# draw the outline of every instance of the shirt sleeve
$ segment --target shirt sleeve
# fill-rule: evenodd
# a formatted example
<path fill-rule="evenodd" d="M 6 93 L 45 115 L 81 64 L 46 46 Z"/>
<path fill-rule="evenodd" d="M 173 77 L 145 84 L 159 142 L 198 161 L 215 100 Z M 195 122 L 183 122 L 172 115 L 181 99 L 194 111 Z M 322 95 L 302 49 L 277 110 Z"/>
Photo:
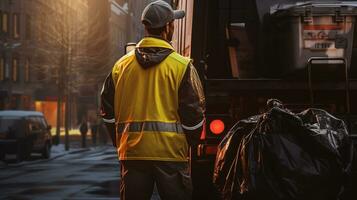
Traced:
<path fill-rule="evenodd" d="M 194 144 L 198 142 L 204 126 L 205 126 L 205 99 L 203 90 L 201 82 L 196 70 L 194 66 L 190 63 L 181 82 L 179 90 L 179 109 L 178 111 L 183 128 L 189 143 Z"/>
<path fill-rule="evenodd" d="M 112 140 L 114 146 L 116 146 L 116 139 L 115 134 L 116 136 L 115 127 L 115 123 L 114 106 L 114 102 L 115 88 L 114 83 L 112 77 L 112 73 L 110 73 L 106 78 L 101 91 L 101 115 L 106 126 L 108 130 L 110 136 Z"/>

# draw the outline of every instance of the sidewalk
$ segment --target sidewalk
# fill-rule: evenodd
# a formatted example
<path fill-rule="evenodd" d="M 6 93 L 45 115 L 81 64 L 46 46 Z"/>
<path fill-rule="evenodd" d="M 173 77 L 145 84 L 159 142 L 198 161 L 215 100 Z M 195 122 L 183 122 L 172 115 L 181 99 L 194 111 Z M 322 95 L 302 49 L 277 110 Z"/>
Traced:
<path fill-rule="evenodd" d="M 110 140 L 106 135 L 99 137 L 97 135 L 96 143 L 95 145 L 90 134 L 87 134 L 86 141 L 86 147 L 84 148 L 89 148 L 89 147 L 105 145 L 110 144 L 111 141 Z M 81 135 L 69 135 L 70 150 L 71 149 L 82 148 L 81 143 Z M 65 136 L 61 135 L 60 138 L 60 144 L 65 144 Z M 51 136 L 54 137 L 56 136 Z M 54 144 L 53 146 L 55 146 Z"/>
<path fill-rule="evenodd" d="M 2 161 L 0 161 L 0 169 L 2 168 L 15 167 L 19 167 L 30 163 L 32 164 L 34 163 L 47 162 L 52 160 L 66 155 L 69 154 L 81 153 L 82 152 L 89 151 L 97 147 L 109 144 L 107 138 L 101 138 L 97 139 L 96 145 L 94 145 L 91 137 L 90 136 L 86 138 L 86 147 L 84 148 L 81 147 L 81 136 L 79 135 L 70 135 L 69 138 L 69 150 L 67 151 L 66 152 L 65 147 L 64 140 L 65 142 L 64 136 L 60 136 L 60 144 L 58 145 L 52 145 L 51 150 L 51 157 L 48 159 L 42 159 L 40 154 L 34 153 L 32 153 L 31 158 L 28 160 L 20 162 L 15 162 L 16 155 L 6 155 L 6 162 Z"/>
<path fill-rule="evenodd" d="M 91 150 L 92 148 L 102 146 L 110 144 L 110 142 L 107 137 L 97 139 L 96 144 L 94 144 L 90 135 L 86 137 L 86 146 L 84 147 L 81 146 L 81 136 L 79 135 L 70 135 L 69 138 L 69 149 L 67 152 L 65 149 L 65 137 L 63 136 L 60 137 L 60 144 L 58 145 L 52 145 L 51 151 L 52 155 L 51 154 L 51 159 L 55 159 L 57 157 L 62 156 L 66 154 L 78 153 Z"/>

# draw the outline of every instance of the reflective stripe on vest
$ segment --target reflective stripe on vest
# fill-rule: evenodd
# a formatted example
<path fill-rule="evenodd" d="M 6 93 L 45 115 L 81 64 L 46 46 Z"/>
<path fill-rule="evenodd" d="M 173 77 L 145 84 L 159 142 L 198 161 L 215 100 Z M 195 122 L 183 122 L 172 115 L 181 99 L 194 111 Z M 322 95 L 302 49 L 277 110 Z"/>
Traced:
<path fill-rule="evenodd" d="M 123 123 L 119 123 L 117 127 L 118 134 L 119 133 L 121 133 L 125 131 L 125 129 L 127 129 L 126 132 L 139 132 L 146 131 L 151 132 L 149 131 L 158 132 L 173 132 L 181 134 L 184 133 L 182 127 L 183 126 L 179 123 L 175 123 L 157 122 L 151 122 L 147 121 L 149 122 L 137 122 Z"/>

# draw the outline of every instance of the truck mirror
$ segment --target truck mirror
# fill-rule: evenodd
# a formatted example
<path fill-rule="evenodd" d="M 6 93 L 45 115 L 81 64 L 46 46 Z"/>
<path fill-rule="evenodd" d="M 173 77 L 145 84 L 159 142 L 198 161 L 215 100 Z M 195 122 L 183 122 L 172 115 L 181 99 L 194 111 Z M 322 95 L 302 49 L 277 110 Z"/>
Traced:
<path fill-rule="evenodd" d="M 135 49 L 136 45 L 136 43 L 127 43 L 125 46 L 125 54 L 126 54 L 131 51 Z"/>

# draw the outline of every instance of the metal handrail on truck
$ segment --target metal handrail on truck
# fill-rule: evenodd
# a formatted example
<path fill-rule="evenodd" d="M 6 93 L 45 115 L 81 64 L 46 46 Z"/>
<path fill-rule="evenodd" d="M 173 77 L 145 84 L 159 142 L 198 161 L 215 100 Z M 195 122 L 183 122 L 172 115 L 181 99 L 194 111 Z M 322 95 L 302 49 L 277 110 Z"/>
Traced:
<path fill-rule="evenodd" d="M 313 62 L 316 61 L 342 61 L 343 65 L 344 65 L 345 79 L 345 92 L 346 108 L 348 116 L 350 113 L 350 95 L 349 76 L 347 62 L 346 58 L 339 58 L 319 57 L 311 57 L 308 61 L 308 66 L 307 64 L 308 70 L 308 81 L 309 89 L 310 101 L 311 107 L 314 107 L 314 92 L 312 82 L 312 74 Z"/>
<path fill-rule="evenodd" d="M 307 80 L 294 80 L 276 79 L 272 79 L 258 78 L 256 79 L 209 79 L 205 80 L 206 91 L 208 92 L 208 95 L 223 94 L 227 95 L 234 92 L 245 91 L 274 90 L 272 91 L 295 90 L 309 90 L 309 86 Z M 314 90 L 330 91 L 334 91 L 345 90 L 345 83 L 341 84 L 342 83 L 333 83 L 325 82 L 323 83 L 318 83 L 314 84 Z M 348 79 L 350 90 L 357 90 L 357 79 Z"/>
<path fill-rule="evenodd" d="M 349 131 L 352 135 L 352 127 L 350 115 L 351 115 L 350 94 L 350 93 L 349 70 L 347 64 L 347 59 L 345 58 L 338 58 L 318 57 L 313 57 L 308 60 L 308 79 L 309 87 L 310 101 L 311 107 L 314 107 L 314 91 L 312 83 L 312 69 L 314 65 L 313 64 L 314 61 L 342 61 L 342 63 L 344 67 L 344 73 L 345 93 L 346 113 L 344 117 Z M 356 138 L 355 136 L 354 139 Z"/>

